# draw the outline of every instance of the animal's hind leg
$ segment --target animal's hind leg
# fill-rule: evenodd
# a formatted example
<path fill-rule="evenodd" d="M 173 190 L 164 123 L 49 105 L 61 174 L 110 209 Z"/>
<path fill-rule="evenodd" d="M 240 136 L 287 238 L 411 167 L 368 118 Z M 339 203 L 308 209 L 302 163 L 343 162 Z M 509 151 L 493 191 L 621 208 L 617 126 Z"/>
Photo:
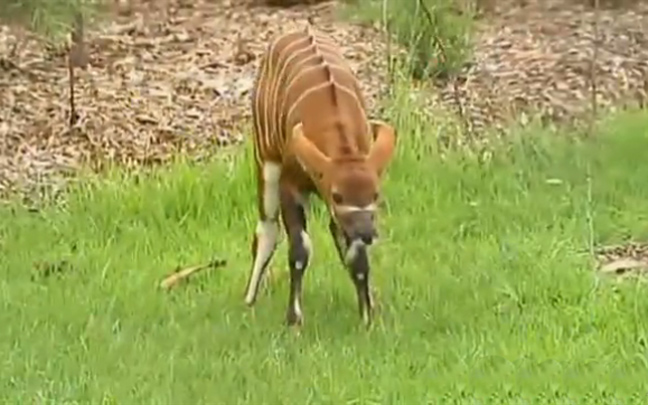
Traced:
<path fill-rule="evenodd" d="M 278 163 L 270 162 L 264 162 L 262 166 L 257 166 L 257 194 L 259 210 L 259 219 L 251 246 L 253 261 L 248 282 L 245 300 L 246 304 L 251 306 L 255 303 L 258 293 L 260 284 L 276 249 L 279 235 L 278 217 L 280 208 L 279 183 L 281 172 L 281 167 Z"/>

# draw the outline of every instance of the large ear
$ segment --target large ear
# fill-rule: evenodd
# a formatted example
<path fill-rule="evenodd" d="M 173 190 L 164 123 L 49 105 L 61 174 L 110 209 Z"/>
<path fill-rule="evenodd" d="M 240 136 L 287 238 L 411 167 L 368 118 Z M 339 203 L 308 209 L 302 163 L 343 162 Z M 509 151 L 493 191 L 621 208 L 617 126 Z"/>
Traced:
<path fill-rule="evenodd" d="M 376 171 L 380 177 L 392 158 L 396 145 L 397 136 L 396 131 L 393 127 L 383 121 L 375 120 L 370 120 L 369 124 L 374 138 L 374 141 L 368 157 L 369 162 Z"/>
<path fill-rule="evenodd" d="M 330 166 L 330 158 L 324 154 L 304 135 L 302 122 L 294 126 L 292 132 L 291 147 L 292 151 L 299 162 L 306 170 L 317 177 L 321 177 Z"/>

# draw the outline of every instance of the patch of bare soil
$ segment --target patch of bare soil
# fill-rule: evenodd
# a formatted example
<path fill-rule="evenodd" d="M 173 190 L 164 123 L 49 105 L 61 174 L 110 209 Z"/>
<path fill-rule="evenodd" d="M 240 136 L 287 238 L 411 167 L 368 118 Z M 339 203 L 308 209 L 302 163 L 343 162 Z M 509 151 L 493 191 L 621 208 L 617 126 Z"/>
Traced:
<path fill-rule="evenodd" d="M 49 49 L 35 39 L 4 29 L 0 33 L 0 194 L 10 192 L 31 193 L 63 184 L 64 175 L 85 164 L 97 169 L 111 162 L 131 167 L 165 162 L 174 154 L 185 153 L 196 159 L 212 154 L 223 146 L 241 141 L 250 113 L 250 93 L 260 55 L 275 35 L 286 29 L 304 27 L 309 18 L 318 29 L 330 33 L 341 45 L 346 56 L 359 74 L 372 107 L 384 80 L 382 65 L 384 56 L 379 33 L 370 27 L 361 27 L 334 21 L 334 2 L 286 9 L 255 6 L 249 1 L 174 1 L 129 2 L 116 11 L 118 17 L 96 30 L 86 30 L 86 43 L 90 63 L 86 69 L 77 69 L 76 102 L 80 118 L 74 127 L 69 128 L 69 88 L 66 53 L 62 50 Z"/>
<path fill-rule="evenodd" d="M 598 50 L 594 66 L 592 66 L 595 32 L 594 27 L 595 13 L 592 7 L 571 1 L 526 1 L 523 7 L 508 7 L 507 3 L 497 12 L 483 21 L 475 43 L 474 59 L 461 76 L 459 104 L 472 127 L 477 132 L 492 124 L 501 127 L 510 117 L 533 113 L 540 116 L 544 122 L 572 122 L 585 117 L 590 112 L 592 72 L 596 72 L 597 104 L 602 110 L 622 107 L 630 104 L 645 106 L 648 93 L 648 3 L 634 2 L 621 9 L 600 9 L 598 16 Z M 457 108 L 453 85 L 448 82 L 442 89 L 441 99 Z"/>
<path fill-rule="evenodd" d="M 636 279 L 643 281 L 648 281 L 648 243 L 630 242 L 622 245 L 606 246 L 600 248 L 595 251 L 596 258 L 599 264 L 598 269 L 599 274 L 605 277 L 610 277 L 617 280 Z"/>

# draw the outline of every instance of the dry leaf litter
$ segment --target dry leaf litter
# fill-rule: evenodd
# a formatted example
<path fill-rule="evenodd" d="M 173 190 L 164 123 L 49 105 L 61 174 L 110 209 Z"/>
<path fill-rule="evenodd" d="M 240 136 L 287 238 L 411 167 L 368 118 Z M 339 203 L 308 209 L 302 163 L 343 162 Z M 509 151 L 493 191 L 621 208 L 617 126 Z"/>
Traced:
<path fill-rule="evenodd" d="M 247 2 L 207 2 L 169 1 L 157 4 L 126 5 L 130 10 L 121 10 L 121 16 L 95 30 L 88 30 L 86 39 L 90 62 L 87 69 L 77 69 L 76 102 L 80 119 L 74 128 L 68 128 L 68 84 L 65 52 L 48 49 L 39 42 L 4 28 L 0 34 L 0 192 L 35 193 L 43 187 L 61 186 L 66 175 L 83 165 L 99 168 L 110 162 L 130 167 L 164 162 L 174 154 L 185 153 L 197 159 L 210 155 L 223 146 L 241 141 L 250 114 L 249 97 L 260 55 L 270 39 L 282 30 L 303 27 L 309 17 L 320 29 L 333 35 L 361 76 L 372 107 L 377 90 L 381 88 L 380 65 L 375 58 L 385 53 L 375 29 L 334 22 L 332 4 L 282 9 L 254 6 Z"/>
<path fill-rule="evenodd" d="M 40 190 L 61 187 L 66 176 L 84 164 L 98 169 L 109 162 L 132 167 L 164 162 L 174 154 L 185 153 L 197 159 L 209 156 L 228 144 L 240 142 L 249 120 L 249 94 L 260 55 L 273 35 L 293 27 L 303 27 L 308 18 L 338 41 L 360 77 L 373 112 L 386 83 L 384 64 L 386 48 L 382 34 L 374 27 L 355 25 L 334 18 L 336 2 L 282 9 L 259 6 L 252 1 L 221 1 L 217 2 L 170 0 L 146 3 L 119 2 L 118 17 L 97 29 L 87 30 L 88 67 L 77 70 L 76 98 L 80 118 L 74 128 L 68 128 L 68 85 L 65 53 L 44 47 L 39 41 L 7 28 L 0 29 L 0 194 L 15 192 L 37 195 Z M 541 10 L 536 4 L 487 17 L 476 38 L 474 61 L 463 73 L 459 87 L 461 107 L 466 110 L 474 131 L 502 122 L 511 113 L 509 106 L 538 109 L 550 118 L 565 119 L 587 111 L 589 64 L 592 47 L 592 13 L 577 5 L 544 3 Z M 633 9 L 600 11 L 600 48 L 597 62 L 599 101 L 603 106 L 626 98 L 643 101 L 645 97 L 648 53 L 646 7 L 640 4 Z M 438 101 L 455 110 L 454 86 L 448 82 L 442 89 Z"/>
<path fill-rule="evenodd" d="M 523 121 L 528 120 L 531 111 L 545 122 L 569 123 L 587 117 L 591 110 L 591 81 L 595 13 L 591 7 L 571 2 L 545 1 L 530 3 L 523 7 L 511 7 L 484 21 L 477 37 L 473 59 L 458 78 L 460 97 L 456 97 L 453 83 L 447 83 L 441 90 L 441 99 L 455 109 L 462 108 L 472 131 L 479 132 L 490 125 L 501 128 L 513 116 Z M 644 106 L 648 92 L 648 4 L 639 2 L 623 9 L 600 9 L 598 15 L 598 47 L 594 70 L 597 93 L 597 107 L 610 110 L 634 104 Z"/>

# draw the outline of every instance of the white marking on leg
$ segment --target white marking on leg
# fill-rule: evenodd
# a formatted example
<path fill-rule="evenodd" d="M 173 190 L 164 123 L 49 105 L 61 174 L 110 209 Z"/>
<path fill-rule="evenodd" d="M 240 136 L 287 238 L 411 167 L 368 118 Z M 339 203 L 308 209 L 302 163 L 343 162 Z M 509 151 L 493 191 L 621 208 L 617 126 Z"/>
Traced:
<path fill-rule="evenodd" d="M 365 247 L 365 244 L 360 240 L 354 240 L 348 248 L 345 256 L 345 260 L 348 265 L 349 265 L 354 261 L 358 254 L 360 249 Z"/>
<path fill-rule="evenodd" d="M 300 232 L 300 240 L 303 248 L 305 249 L 308 256 L 310 259 L 312 252 L 312 244 L 309 235 L 303 228 Z M 309 201 L 307 197 L 302 194 L 298 194 L 296 197 L 296 202 L 300 205 L 302 210 L 305 212 L 309 209 Z M 306 264 L 298 260 L 295 265 L 298 270 L 303 270 Z"/>
<path fill-rule="evenodd" d="M 281 167 L 278 163 L 266 162 L 263 167 L 264 189 L 263 198 L 264 210 L 266 217 L 276 219 L 280 205 L 279 184 L 281 173 Z"/>
<path fill-rule="evenodd" d="M 279 180 L 281 173 L 281 166 L 275 163 L 268 162 L 263 165 L 263 177 L 264 181 L 263 196 L 263 207 L 266 218 L 265 221 L 259 221 L 256 228 L 257 243 L 256 259 L 253 264 L 252 273 L 245 300 L 248 305 L 254 301 L 259 284 L 261 281 L 263 267 L 274 250 L 278 241 L 279 229 L 277 218 L 279 207 Z"/>
<path fill-rule="evenodd" d="M 245 300 L 247 304 L 251 304 L 254 301 L 259 284 L 262 280 L 262 268 L 275 248 L 278 238 L 279 228 L 277 222 L 267 221 L 259 221 L 256 232 L 258 240 L 256 256 L 256 259 L 253 265 L 252 275 Z"/>
<path fill-rule="evenodd" d="M 307 255 L 310 261 L 312 251 L 312 246 L 310 238 L 308 234 L 305 230 L 301 230 L 300 234 L 300 238 L 302 246 L 306 251 Z M 303 317 L 299 295 L 296 295 L 294 299 L 292 304 L 294 312 L 298 319 L 302 319 Z M 298 261 L 294 264 L 296 268 L 301 271 L 306 267 L 306 263 Z"/>
<path fill-rule="evenodd" d="M 310 258 L 313 252 L 311 239 L 306 231 L 302 230 L 300 234 L 303 247 L 306 250 L 309 257 Z"/>
<path fill-rule="evenodd" d="M 292 306 L 293 304 L 293 308 L 294 314 L 298 317 L 296 318 L 302 319 L 303 317 L 300 301 L 299 297 L 296 296 L 293 301 Z"/>
<path fill-rule="evenodd" d="M 298 194 L 296 198 L 296 202 L 301 206 L 305 213 L 309 211 L 310 209 L 310 201 L 308 197 L 302 194 Z"/>
<path fill-rule="evenodd" d="M 362 320 L 365 326 L 369 326 L 370 322 L 369 308 L 365 307 L 363 307 L 362 316 Z"/>

